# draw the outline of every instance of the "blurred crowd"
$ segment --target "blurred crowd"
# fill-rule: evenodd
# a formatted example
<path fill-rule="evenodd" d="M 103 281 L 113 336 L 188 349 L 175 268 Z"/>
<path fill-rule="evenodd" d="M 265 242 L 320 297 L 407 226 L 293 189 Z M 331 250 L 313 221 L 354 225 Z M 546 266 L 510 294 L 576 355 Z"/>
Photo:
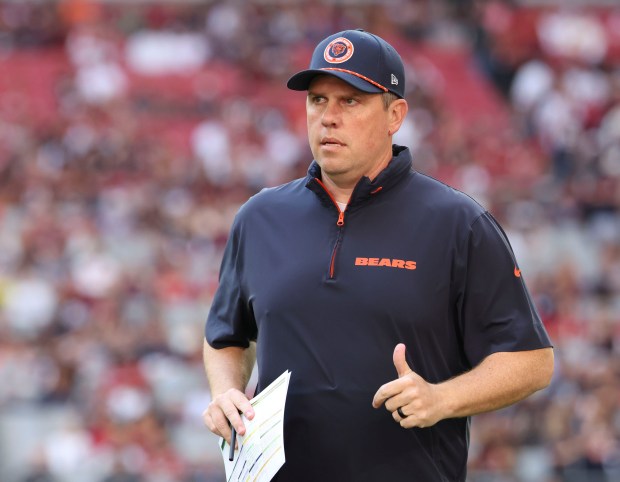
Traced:
<path fill-rule="evenodd" d="M 469 468 L 471 482 L 594 482 L 620 479 L 620 8 L 524 7 L 502 0 L 346 2 L 314 0 L 107 2 L 52 0 L 41 2 L 0 1 L 0 463 L 0 480 L 10 482 L 202 482 L 223 480 L 223 467 L 215 437 L 203 426 L 201 414 L 211 400 L 202 367 L 203 326 L 217 282 L 219 264 L 230 224 L 240 204 L 260 189 L 303 175 L 312 158 L 305 139 L 304 96 L 284 88 L 289 74 L 305 65 L 316 42 L 337 30 L 360 27 L 379 34 L 398 47 L 407 65 L 410 115 L 394 141 L 412 147 L 416 168 L 464 190 L 490 210 L 506 229 L 530 289 L 556 347 L 556 373 L 550 388 L 511 408 L 473 418 Z M 457 55 L 475 72 L 480 92 L 462 91 L 433 61 L 433 53 Z M 31 68 L 23 68 L 22 59 L 33 59 Z"/>

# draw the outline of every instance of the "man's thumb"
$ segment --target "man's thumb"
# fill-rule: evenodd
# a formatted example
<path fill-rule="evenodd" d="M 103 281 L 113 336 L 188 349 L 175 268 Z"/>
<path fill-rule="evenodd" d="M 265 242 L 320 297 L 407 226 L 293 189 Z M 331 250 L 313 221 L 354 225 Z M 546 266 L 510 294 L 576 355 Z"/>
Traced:
<path fill-rule="evenodd" d="M 394 349 L 393 357 L 393 361 L 397 371 L 399 378 L 404 376 L 412 372 L 412 370 L 409 366 L 406 360 L 406 346 L 400 342 Z"/>

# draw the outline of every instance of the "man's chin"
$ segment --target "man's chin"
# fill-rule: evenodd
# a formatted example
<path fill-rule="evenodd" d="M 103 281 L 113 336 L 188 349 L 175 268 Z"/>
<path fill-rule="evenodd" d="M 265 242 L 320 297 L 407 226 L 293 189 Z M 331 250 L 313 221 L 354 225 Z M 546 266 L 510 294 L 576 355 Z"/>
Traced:
<path fill-rule="evenodd" d="M 331 177 L 332 178 L 344 176 L 350 171 L 340 166 L 335 166 L 328 162 L 327 163 L 319 164 L 321 168 L 322 173 Z"/>

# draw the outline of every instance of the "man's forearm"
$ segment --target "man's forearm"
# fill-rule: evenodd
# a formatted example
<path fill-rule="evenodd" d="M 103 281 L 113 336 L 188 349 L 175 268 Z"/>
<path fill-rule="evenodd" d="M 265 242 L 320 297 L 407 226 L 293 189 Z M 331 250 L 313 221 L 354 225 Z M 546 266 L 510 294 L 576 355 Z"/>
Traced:
<path fill-rule="evenodd" d="M 203 344 L 203 358 L 205 369 L 209 383 L 212 396 L 214 397 L 232 388 L 244 391 L 251 376 L 255 361 L 255 343 L 251 343 L 249 348 L 229 347 L 220 349 L 216 349 L 210 346 L 205 340 Z"/>
<path fill-rule="evenodd" d="M 490 355 L 475 368 L 470 371 L 436 386 L 439 391 L 439 399 L 442 406 L 443 418 L 465 417 L 503 408 L 519 401 L 537 391 L 547 386 L 550 382 L 553 371 L 553 351 L 550 347 L 545 349 L 517 352 L 501 352 Z"/>

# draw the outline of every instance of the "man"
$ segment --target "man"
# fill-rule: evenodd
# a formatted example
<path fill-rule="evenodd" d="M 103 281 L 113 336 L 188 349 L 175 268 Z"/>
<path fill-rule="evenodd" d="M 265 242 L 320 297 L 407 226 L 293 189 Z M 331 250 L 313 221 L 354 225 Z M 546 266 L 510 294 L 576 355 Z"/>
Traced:
<path fill-rule="evenodd" d="M 258 193 L 240 209 L 232 228 L 222 264 L 219 286 L 206 324 L 205 365 L 214 398 L 203 416 L 209 429 L 230 441 L 229 421 L 241 435 L 245 431 L 239 412 L 252 419 L 253 411 L 244 393 L 256 356 L 259 372 L 258 391 L 288 369 L 292 371 L 285 413 L 284 440 L 287 461 L 275 478 L 279 481 L 465 481 L 470 415 L 505 407 L 548 385 L 553 371 L 553 354 L 550 342 L 533 305 L 505 235 L 489 213 L 464 194 L 413 170 L 410 151 L 391 142 L 407 113 L 404 70 L 400 55 L 383 39 L 361 30 L 349 30 L 328 37 L 315 48 L 309 69 L 293 76 L 287 83 L 292 90 L 308 90 L 306 106 L 309 141 L 314 158 L 306 178 Z"/>

